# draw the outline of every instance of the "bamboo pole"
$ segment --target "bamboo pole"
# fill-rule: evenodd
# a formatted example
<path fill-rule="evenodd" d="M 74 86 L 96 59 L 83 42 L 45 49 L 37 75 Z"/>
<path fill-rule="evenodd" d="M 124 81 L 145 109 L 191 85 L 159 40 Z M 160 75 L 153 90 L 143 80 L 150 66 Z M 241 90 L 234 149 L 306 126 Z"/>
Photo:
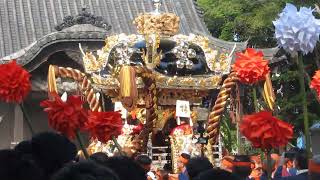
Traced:
<path fill-rule="evenodd" d="M 298 66 L 298 70 L 300 75 L 298 77 L 300 88 L 300 93 L 302 97 L 303 116 L 304 122 L 304 126 L 306 141 L 306 148 L 309 156 L 311 155 L 310 146 L 310 140 L 309 125 L 308 112 L 306 92 L 305 85 L 305 79 L 304 75 L 305 73 L 304 69 L 303 58 L 301 54 L 297 54 L 293 55 L 293 57 L 295 60 Z"/>

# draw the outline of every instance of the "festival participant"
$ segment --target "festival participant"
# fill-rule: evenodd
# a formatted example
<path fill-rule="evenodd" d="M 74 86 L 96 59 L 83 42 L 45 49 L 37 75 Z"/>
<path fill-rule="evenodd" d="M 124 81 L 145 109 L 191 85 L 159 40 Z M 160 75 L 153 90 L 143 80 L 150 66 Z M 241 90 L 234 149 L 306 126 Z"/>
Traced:
<path fill-rule="evenodd" d="M 233 160 L 234 158 L 230 156 L 226 156 L 222 158 L 220 168 L 229 172 L 232 172 L 233 164 Z"/>
<path fill-rule="evenodd" d="M 233 167 L 232 172 L 242 180 L 248 180 L 250 179 L 249 176 L 250 175 L 252 170 L 251 165 L 252 164 L 251 161 L 250 157 L 246 155 L 236 155 L 233 161 Z"/>
<path fill-rule="evenodd" d="M 111 170 L 110 169 L 97 164 L 92 161 L 81 161 L 83 162 L 74 163 L 70 163 L 60 170 L 54 175 L 53 176 L 52 180 L 103 180 L 119 180 L 118 176 Z"/>
<path fill-rule="evenodd" d="M 151 169 L 152 160 L 146 155 L 140 155 L 136 157 L 135 161 L 145 170 L 145 174 L 147 174 Z"/>
<path fill-rule="evenodd" d="M 156 173 L 156 179 L 159 180 L 169 180 L 169 173 L 165 170 L 157 170 Z"/>
<path fill-rule="evenodd" d="M 14 151 L 15 149 L 16 151 L 25 155 L 28 155 L 26 154 L 31 155 L 32 153 L 32 148 L 31 141 L 27 140 L 25 140 L 20 142 L 14 147 Z"/>
<path fill-rule="evenodd" d="M 124 156 L 115 156 L 107 159 L 107 160 L 104 164 L 104 165 L 112 170 L 119 176 L 120 180 L 146 180 L 145 170 L 137 163 L 133 160 L 128 157 Z"/>
<path fill-rule="evenodd" d="M 252 170 L 250 175 L 249 178 L 253 180 L 260 180 L 260 176 L 262 175 L 262 165 L 260 155 L 257 155 L 249 157 L 251 158 L 251 168 Z"/>
<path fill-rule="evenodd" d="M 320 155 L 316 155 L 318 156 L 314 156 L 313 159 L 309 160 L 309 180 L 320 180 Z"/>
<path fill-rule="evenodd" d="M 156 179 L 156 175 L 151 171 L 152 160 L 146 155 L 140 155 L 136 157 L 135 160 L 145 171 L 145 173 L 147 177 L 147 179 L 152 179 L 150 180 Z"/>
<path fill-rule="evenodd" d="M 178 161 L 178 167 L 180 174 L 178 175 L 178 179 L 181 180 L 189 180 L 188 174 L 186 169 L 186 165 L 187 165 L 190 159 L 190 155 L 186 153 L 182 153 L 179 158 Z"/>
<path fill-rule="evenodd" d="M 75 145 L 66 137 L 56 133 L 50 132 L 45 132 L 35 135 L 31 140 L 32 155 L 39 167 L 43 168 L 46 178 L 44 179 L 50 179 L 51 175 L 56 172 L 66 164 L 70 162 L 74 161 L 77 154 L 77 149 Z"/>
<path fill-rule="evenodd" d="M 205 171 L 199 174 L 194 180 L 239 180 L 239 178 L 230 172 L 220 169 L 212 169 Z"/>
<path fill-rule="evenodd" d="M 169 179 L 172 180 L 189 180 L 189 177 L 187 172 L 186 165 L 187 165 L 189 161 L 191 156 L 187 153 L 185 152 L 183 153 L 179 156 L 177 164 L 178 168 L 179 174 L 169 174 Z"/>
<path fill-rule="evenodd" d="M 263 161 L 262 170 L 263 172 L 260 178 L 260 180 L 268 180 L 268 164 L 267 160 L 265 160 Z M 274 172 L 276 169 L 276 161 L 273 159 L 271 159 L 271 172 Z"/>
<path fill-rule="evenodd" d="M 296 175 L 297 171 L 295 167 L 294 169 L 294 163 L 293 163 L 296 152 L 300 149 L 298 148 L 293 148 L 291 149 L 287 152 L 285 154 L 286 161 L 282 171 L 282 177 L 284 177 Z"/>
<path fill-rule="evenodd" d="M 213 166 L 209 160 L 205 157 L 195 157 L 190 159 L 186 166 L 187 173 L 189 177 L 190 180 L 193 180 L 196 176 L 200 174 L 200 173 L 213 168 Z"/>
<path fill-rule="evenodd" d="M 304 150 L 300 150 L 295 153 L 294 164 L 294 166 L 297 170 L 297 174 L 293 176 L 283 177 L 282 178 L 282 174 L 283 166 L 285 161 L 284 152 L 283 155 L 281 157 L 279 165 L 275 173 L 274 178 L 276 180 L 307 180 L 308 178 L 308 159 L 307 152 Z"/>
<path fill-rule="evenodd" d="M 104 162 L 105 164 L 106 160 L 107 162 L 108 156 L 106 153 L 102 152 L 99 152 L 95 153 L 91 155 L 90 154 L 89 160 L 91 160 L 96 163 L 99 164 L 103 165 Z"/>
<path fill-rule="evenodd" d="M 14 150 L 0 150 L 0 179 L 3 180 L 43 180 L 43 174 L 42 169 L 40 169 L 33 160 Z"/>

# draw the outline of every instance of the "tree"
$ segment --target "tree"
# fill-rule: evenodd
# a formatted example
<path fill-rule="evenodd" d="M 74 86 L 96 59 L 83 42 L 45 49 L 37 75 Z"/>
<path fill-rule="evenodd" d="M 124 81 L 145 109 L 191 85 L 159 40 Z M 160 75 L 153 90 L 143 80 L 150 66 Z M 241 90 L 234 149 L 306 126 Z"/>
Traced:
<path fill-rule="evenodd" d="M 274 28 L 272 23 L 284 7 L 287 2 L 297 5 L 309 6 L 313 6 L 318 1 L 316 0 L 245 0 L 198 0 L 198 4 L 204 9 L 204 18 L 209 30 L 212 34 L 215 37 L 229 41 L 245 41 L 249 40 L 249 46 L 263 48 L 276 46 L 276 42 L 274 38 Z"/>

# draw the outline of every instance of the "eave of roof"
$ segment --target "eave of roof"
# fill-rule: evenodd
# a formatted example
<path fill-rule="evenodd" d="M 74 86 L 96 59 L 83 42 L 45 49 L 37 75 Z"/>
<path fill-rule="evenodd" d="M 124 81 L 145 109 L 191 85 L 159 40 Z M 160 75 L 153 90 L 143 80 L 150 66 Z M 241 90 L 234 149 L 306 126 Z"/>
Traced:
<path fill-rule="evenodd" d="M 59 42 L 80 40 L 87 41 L 103 41 L 107 35 L 123 33 L 130 34 L 136 33 L 136 30 L 132 23 L 133 19 L 141 13 L 153 11 L 152 0 L 137 0 L 133 1 L 125 0 L 90 0 L 86 1 L 68 0 L 61 0 L 57 1 L 53 0 L 41 1 L 26 0 L 22 1 L 12 1 L 0 0 L 0 58 L 0 63 L 4 63 L 12 59 L 17 59 L 18 62 L 24 65 L 28 63 L 45 47 L 51 44 Z M 201 17 L 201 11 L 194 0 L 167 0 L 163 2 L 161 10 L 165 12 L 172 12 L 176 14 L 181 18 L 180 31 L 181 34 L 187 34 L 192 33 L 207 36 L 212 44 L 219 47 L 231 50 L 235 43 L 225 41 L 212 37 Z M 71 32 L 63 31 L 56 32 L 53 27 L 62 22 L 64 17 L 68 15 L 77 15 L 84 6 L 87 6 L 87 10 L 98 16 L 102 16 L 113 28 L 109 31 L 83 31 Z M 248 42 L 237 43 L 237 50 L 240 51 L 246 48 Z M 263 50 L 266 51 L 272 51 L 277 49 Z"/>

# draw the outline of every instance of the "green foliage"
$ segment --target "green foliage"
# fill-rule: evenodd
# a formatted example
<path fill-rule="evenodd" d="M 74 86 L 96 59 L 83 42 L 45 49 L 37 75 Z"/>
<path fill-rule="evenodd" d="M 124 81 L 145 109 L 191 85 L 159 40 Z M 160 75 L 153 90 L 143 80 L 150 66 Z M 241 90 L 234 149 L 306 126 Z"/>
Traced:
<path fill-rule="evenodd" d="M 274 28 L 272 23 L 284 7 L 287 2 L 293 3 L 294 5 L 313 6 L 318 0 L 310 0 L 306 1 L 298 0 L 231 0 L 198 0 L 198 4 L 205 10 L 204 18 L 208 28 L 214 37 L 230 41 L 245 41 L 249 40 L 249 45 L 256 47 L 273 47 L 277 44 L 274 39 Z"/>
<path fill-rule="evenodd" d="M 237 136 L 236 127 L 233 123 L 232 125 L 230 118 L 227 116 L 223 116 L 221 120 L 221 130 L 222 134 L 221 138 L 225 148 L 230 152 L 232 152 L 236 150 L 237 148 Z"/>

